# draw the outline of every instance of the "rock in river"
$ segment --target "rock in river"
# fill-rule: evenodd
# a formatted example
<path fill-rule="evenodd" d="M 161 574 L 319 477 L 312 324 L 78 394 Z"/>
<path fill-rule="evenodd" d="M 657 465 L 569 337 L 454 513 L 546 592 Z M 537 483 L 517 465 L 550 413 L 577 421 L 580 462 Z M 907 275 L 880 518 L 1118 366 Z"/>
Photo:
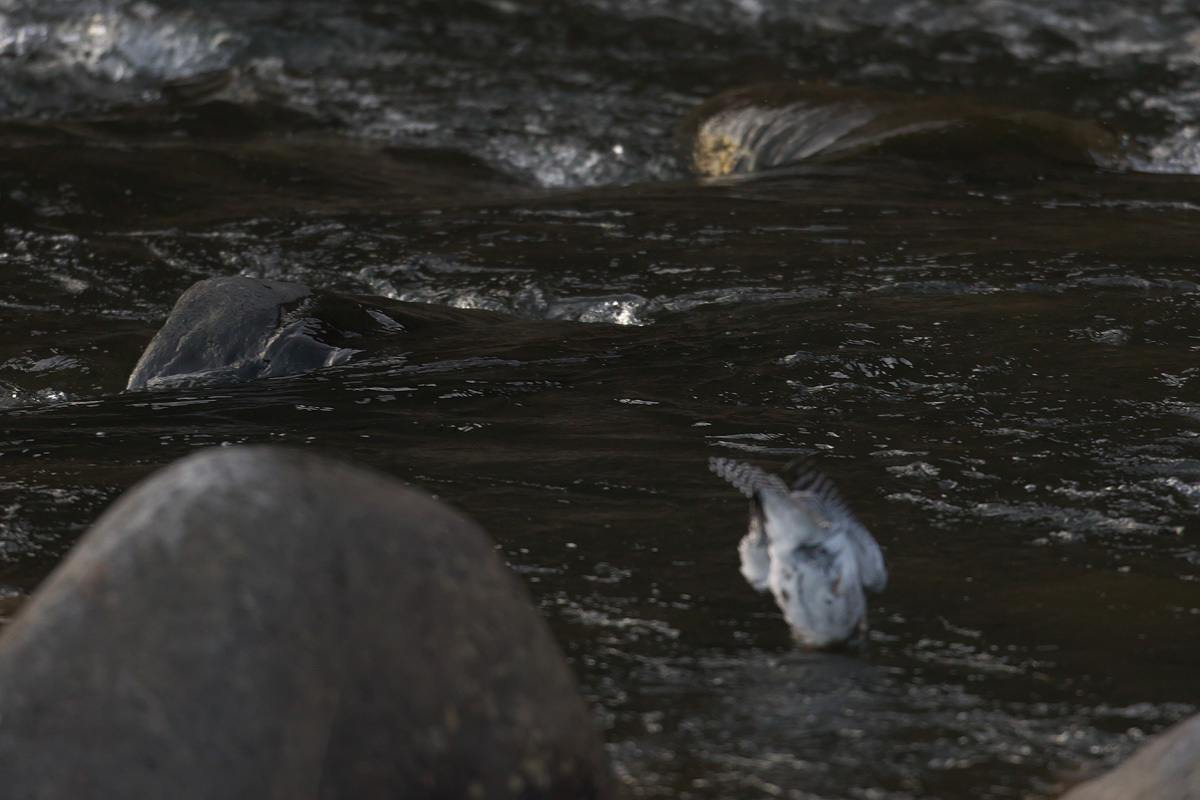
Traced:
<path fill-rule="evenodd" d="M 164 325 L 141 356 L 128 381 L 127 389 L 154 389 L 243 380 L 280 375 L 343 363 L 356 351 L 322 341 L 315 321 L 307 311 L 318 296 L 312 289 L 300 285 L 242 277 L 226 277 L 197 282 L 180 297 Z"/>
<path fill-rule="evenodd" d="M 313 455 L 265 447 L 211 449 L 170 466 L 129 491 L 102 516 L 0 636 L 0 774 L 6 799 L 196 798 L 609 798 L 615 789 L 602 744 L 565 661 L 523 587 L 503 565 L 487 535 L 465 517 L 385 476 Z"/>
<path fill-rule="evenodd" d="M 1098 778 L 1080 785 L 1063 796 L 1060 800 L 1200 800 L 1200 716 L 1193 716 L 1171 728 L 1153 740 L 1122 765 Z"/>
<path fill-rule="evenodd" d="M 502 315 L 476 310 L 454 309 L 371 296 L 341 294 L 289 283 L 238 276 L 202 280 L 191 287 L 178 299 L 167 320 L 143 352 L 128 381 L 127 390 L 175 389 L 274 377 L 344 364 L 359 353 L 384 351 L 402 335 L 401 345 L 405 351 L 425 342 L 463 337 L 469 342 L 477 339 L 480 330 L 504 325 L 508 320 Z"/>
<path fill-rule="evenodd" d="M 981 159 L 999 157 L 1006 165 L 1016 158 L 1074 163 L 1090 166 L 1116 166 L 1123 157 L 1122 139 L 1102 124 L 1063 117 L 1049 112 L 1003 108 L 945 96 L 922 96 L 801 81 L 754 85 L 726 92 L 701 104 L 680 125 L 677 141 L 685 162 L 701 175 L 716 176 L 753 172 L 809 160 L 827 161 L 870 152 L 888 152 L 924 160 L 959 159 L 974 166 Z"/>

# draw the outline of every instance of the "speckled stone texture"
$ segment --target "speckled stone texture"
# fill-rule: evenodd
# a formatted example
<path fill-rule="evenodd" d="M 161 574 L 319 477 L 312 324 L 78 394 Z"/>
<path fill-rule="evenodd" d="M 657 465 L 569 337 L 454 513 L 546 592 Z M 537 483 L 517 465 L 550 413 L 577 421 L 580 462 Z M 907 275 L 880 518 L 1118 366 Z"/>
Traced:
<path fill-rule="evenodd" d="M 575 680 L 525 590 L 501 562 L 488 535 L 460 514 L 386 476 L 309 454 L 264 446 L 210 449 L 169 466 L 129 491 L 102 516 L 0 636 L 0 775 L 6 800 L 104 798 L 246 799 L 495 798 L 612 798 L 616 785 Z"/>
<path fill-rule="evenodd" d="M 1078 786 L 1063 796 L 1060 800 L 1200 800 L 1200 714 L 1177 724 L 1154 739 L 1124 763 L 1107 774 Z"/>

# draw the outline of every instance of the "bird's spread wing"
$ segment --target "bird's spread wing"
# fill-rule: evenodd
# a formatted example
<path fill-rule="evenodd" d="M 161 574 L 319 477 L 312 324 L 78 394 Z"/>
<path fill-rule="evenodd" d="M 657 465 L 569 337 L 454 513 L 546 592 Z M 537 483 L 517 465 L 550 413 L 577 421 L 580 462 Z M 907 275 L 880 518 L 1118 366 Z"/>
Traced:
<path fill-rule="evenodd" d="M 782 478 L 753 465 L 724 458 L 712 458 L 709 463 L 712 470 L 737 488 L 751 500 L 751 528 L 760 531 L 759 538 L 765 533 L 769 544 L 787 547 L 817 545 L 838 532 L 828 524 L 828 516 L 811 495 L 793 492 Z"/>
<path fill-rule="evenodd" d="M 848 505 L 831 481 L 815 467 L 815 460 L 810 456 L 804 456 L 789 463 L 783 467 L 783 478 L 792 492 L 811 496 L 811 502 L 817 505 L 825 517 L 831 521 L 846 520 L 853 520 L 854 516 Z"/>
<path fill-rule="evenodd" d="M 785 482 L 779 477 L 756 466 L 726 458 L 710 458 L 709 465 L 713 472 L 727 481 L 747 497 L 753 499 L 761 492 L 771 492 L 785 497 L 789 490 Z"/>
<path fill-rule="evenodd" d="M 768 540 L 764 532 L 761 515 L 752 514 L 750 518 L 749 530 L 739 543 L 738 548 L 741 575 L 759 592 L 769 592 L 769 577 L 771 562 L 771 557 Z"/>
<path fill-rule="evenodd" d="M 857 520 L 844 499 L 829 479 L 816 468 L 814 459 L 808 455 L 789 463 L 783 469 L 784 477 L 795 496 L 801 493 L 817 506 L 822 515 L 831 520 L 835 526 L 844 528 L 855 551 L 864 588 L 873 592 L 880 592 L 886 587 L 888 576 L 882 553 L 877 542 L 866 528 Z"/>
<path fill-rule="evenodd" d="M 876 593 L 882 592 L 886 587 L 888 580 L 888 574 L 880 547 L 868 530 L 855 519 L 848 529 L 849 539 L 858 556 L 860 578 L 866 590 Z"/>

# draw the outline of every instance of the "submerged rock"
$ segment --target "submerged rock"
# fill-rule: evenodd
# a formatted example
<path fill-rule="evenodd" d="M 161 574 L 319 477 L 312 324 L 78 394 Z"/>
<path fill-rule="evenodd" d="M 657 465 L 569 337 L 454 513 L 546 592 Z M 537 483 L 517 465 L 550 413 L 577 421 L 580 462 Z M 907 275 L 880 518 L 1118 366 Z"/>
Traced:
<path fill-rule="evenodd" d="M 811 82 L 783 82 L 749 86 L 720 94 L 697 107 L 680 125 L 677 140 L 685 162 L 700 175 L 717 176 L 754 172 L 809 160 L 827 161 L 873 151 L 887 151 L 920 158 L 973 160 L 982 156 L 1027 157 L 1096 166 L 1116 166 L 1124 155 L 1121 138 L 1099 123 L 1071 119 L 1048 112 L 1009 109 L 948 97 L 928 97 Z"/>
<path fill-rule="evenodd" d="M 1107 774 L 1078 786 L 1063 796 L 1060 800 L 1200 800 L 1200 716 L 1194 716 L 1169 729 L 1149 743 L 1128 760 Z"/>
<path fill-rule="evenodd" d="M 205 280 L 193 285 L 178 300 L 166 322 L 142 354 L 129 379 L 126 390 L 169 388 L 269 377 L 344 363 L 356 350 L 324 342 L 318 321 L 309 313 L 318 293 L 305 286 L 238 276 Z"/>
<path fill-rule="evenodd" d="M 303 453 L 264 447 L 212 449 L 180 461 L 129 491 L 102 516 L 0 636 L 0 774 L 9 800 L 142 797 L 199 798 L 609 798 L 615 791 L 602 744 L 563 657 L 518 580 L 504 567 L 485 533 L 461 515 L 383 475 Z"/>
<path fill-rule="evenodd" d="M 202 280 L 188 289 L 176 303 L 164 325 L 143 352 L 128 381 L 127 390 L 168 389 L 218 384 L 279 376 L 344 364 L 357 354 L 384 349 L 400 333 L 405 350 L 420 341 L 466 334 L 505 323 L 504 316 L 481 311 L 443 308 L 376 297 L 339 294 L 295 284 L 237 276 Z"/>
<path fill-rule="evenodd" d="M 563 300 L 549 303 L 543 313 L 550 319 L 529 320 L 491 310 L 398 300 L 374 295 L 342 294 L 295 284 L 237 276 L 202 280 L 188 289 L 178 300 L 165 323 L 144 350 L 127 383 L 126 391 L 189 388 L 280 376 L 345 364 L 355 359 L 384 358 L 390 364 L 414 365 L 463 358 L 539 359 L 577 356 L 576 341 L 590 354 L 586 335 L 564 319 L 633 322 L 639 298 L 633 295 L 576 299 L 577 307 Z"/>

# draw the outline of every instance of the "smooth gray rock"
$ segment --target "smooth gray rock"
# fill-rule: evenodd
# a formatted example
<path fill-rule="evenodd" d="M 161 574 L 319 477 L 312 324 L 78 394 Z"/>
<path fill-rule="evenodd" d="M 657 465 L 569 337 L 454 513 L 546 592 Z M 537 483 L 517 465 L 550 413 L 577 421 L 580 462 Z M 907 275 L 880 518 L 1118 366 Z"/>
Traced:
<path fill-rule="evenodd" d="M 169 798 L 175 800 L 437 798 L 611 798 L 616 793 L 603 746 L 567 665 L 525 590 L 499 559 L 488 536 L 467 518 L 386 476 L 305 453 L 267 447 L 215 448 L 184 459 L 150 477 L 114 503 L 38 590 L 0 638 L 0 790 L 6 800 Z"/>
<path fill-rule="evenodd" d="M 188 388 L 275 377 L 344 364 L 361 354 L 386 357 L 392 363 L 414 357 L 485 357 L 499 352 L 510 358 L 521 347 L 513 341 L 532 324 L 503 314 L 394 300 L 385 297 L 336 293 L 302 285 L 237 276 L 201 280 L 182 294 L 162 327 L 143 352 L 127 383 L 126 391 Z M 562 333 L 555 327 L 555 341 Z"/>
<path fill-rule="evenodd" d="M 128 381 L 127 390 L 169 388 L 236 381 L 276 376 L 344 363 L 356 351 L 321 341 L 318 322 L 308 312 L 319 296 L 307 286 L 236 276 L 199 281 L 180 296 L 167 320 L 141 356 Z"/>
<path fill-rule="evenodd" d="M 1082 784 L 1063 795 L 1062 800 L 1200 800 L 1200 714 L 1177 724 L 1155 738 L 1128 760 L 1107 774 Z"/>

